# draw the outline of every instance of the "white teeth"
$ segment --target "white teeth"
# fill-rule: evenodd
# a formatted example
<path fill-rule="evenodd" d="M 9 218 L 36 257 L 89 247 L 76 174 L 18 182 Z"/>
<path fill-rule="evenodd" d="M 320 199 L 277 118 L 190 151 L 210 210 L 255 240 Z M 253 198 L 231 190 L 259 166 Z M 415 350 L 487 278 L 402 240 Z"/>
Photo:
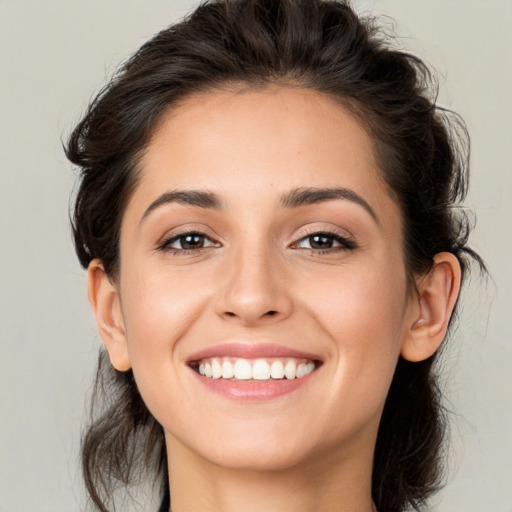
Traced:
<path fill-rule="evenodd" d="M 235 362 L 234 368 L 235 378 L 238 380 L 248 380 L 252 379 L 252 369 L 251 365 L 247 360 L 243 359 L 237 359 L 236 364 Z"/>
<path fill-rule="evenodd" d="M 222 378 L 225 379 L 230 379 L 234 377 L 235 373 L 233 364 L 228 360 L 224 360 L 222 366 Z"/>
<path fill-rule="evenodd" d="M 296 369 L 296 378 L 300 378 L 304 376 L 305 374 L 305 364 L 299 364 Z"/>
<path fill-rule="evenodd" d="M 292 380 L 296 378 L 301 378 L 312 372 L 315 368 L 315 364 L 313 361 L 279 358 L 248 360 L 249 359 L 226 357 L 213 357 L 201 361 L 197 368 L 199 374 L 208 378 L 217 379 L 255 380 L 259 381 L 278 380 L 285 379 Z"/>
<path fill-rule="evenodd" d="M 213 359 L 212 362 L 212 377 L 213 379 L 217 379 L 221 377 L 222 375 L 222 369 L 220 364 L 218 360 L 217 359 Z"/>
<path fill-rule="evenodd" d="M 270 370 L 270 366 L 265 360 L 259 359 L 253 364 L 252 369 L 252 375 L 253 379 L 258 380 L 269 380 L 271 375 Z"/>
<path fill-rule="evenodd" d="M 284 370 L 286 378 L 290 380 L 295 378 L 296 376 L 296 365 L 295 361 L 291 360 L 289 360 L 286 364 Z"/>
<path fill-rule="evenodd" d="M 272 362 L 270 369 L 270 374 L 273 380 L 274 379 L 281 379 L 285 376 L 284 367 L 282 361 L 278 360 L 276 360 Z"/>

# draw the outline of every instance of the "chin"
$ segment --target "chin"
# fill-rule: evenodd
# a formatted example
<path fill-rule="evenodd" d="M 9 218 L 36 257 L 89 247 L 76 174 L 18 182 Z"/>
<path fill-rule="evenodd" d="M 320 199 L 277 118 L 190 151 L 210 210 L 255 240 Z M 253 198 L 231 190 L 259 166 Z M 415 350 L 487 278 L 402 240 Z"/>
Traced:
<path fill-rule="evenodd" d="M 288 425 L 263 424 L 260 420 L 253 428 L 239 425 L 234 426 L 225 425 L 220 428 L 211 429 L 207 432 L 188 431 L 180 435 L 167 435 L 168 454 L 173 458 L 173 454 L 181 452 L 183 448 L 199 462 L 209 463 L 223 468 L 242 471 L 281 471 L 293 468 L 311 458 L 318 447 L 312 440 L 309 432 L 301 431 Z"/>
<path fill-rule="evenodd" d="M 242 450 L 235 449 L 231 446 L 222 451 L 204 454 L 213 464 L 228 469 L 240 471 L 252 471 L 256 472 L 275 471 L 283 471 L 290 470 L 305 463 L 311 455 L 302 448 L 291 446 L 270 446 L 262 444 L 245 443 Z"/>

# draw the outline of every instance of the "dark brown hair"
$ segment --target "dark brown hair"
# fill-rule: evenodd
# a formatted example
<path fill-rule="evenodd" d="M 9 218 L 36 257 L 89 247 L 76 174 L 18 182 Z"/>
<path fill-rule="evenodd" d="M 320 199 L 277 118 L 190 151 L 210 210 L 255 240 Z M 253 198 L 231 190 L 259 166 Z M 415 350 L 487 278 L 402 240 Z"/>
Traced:
<path fill-rule="evenodd" d="M 466 129 L 458 117 L 436 106 L 436 84 L 420 59 L 394 48 L 373 19 L 360 19 L 346 1 L 298 0 L 212 0 L 204 3 L 182 22 L 160 32 L 133 55 L 91 103 L 85 115 L 71 135 L 66 150 L 68 158 L 81 170 L 72 223 L 77 254 L 84 269 L 94 257 L 102 260 L 108 275 L 115 280 L 119 265 L 119 231 L 125 206 L 137 183 L 137 163 L 162 115 L 182 99 L 195 93 L 227 87 L 264 87 L 270 84 L 313 89 L 336 99 L 349 108 L 371 135 L 383 177 L 401 209 L 404 222 L 404 257 L 410 281 L 431 269 L 434 255 L 445 250 L 456 255 L 465 273 L 468 255 L 483 263 L 467 245 L 470 228 L 464 211 L 455 207 L 466 196 L 468 152 Z M 397 512 L 412 508 L 419 511 L 440 483 L 445 421 L 433 366 L 437 355 L 416 364 L 399 359 L 381 421 L 374 458 L 372 493 L 379 512 Z M 131 372 L 115 372 L 102 352 L 98 371 L 92 420 L 83 438 L 82 457 L 86 485 L 93 503 L 103 512 L 112 504 L 113 491 L 119 484 L 127 486 L 151 474 L 159 474 L 165 487 L 167 472 L 163 432 L 141 399 Z"/>

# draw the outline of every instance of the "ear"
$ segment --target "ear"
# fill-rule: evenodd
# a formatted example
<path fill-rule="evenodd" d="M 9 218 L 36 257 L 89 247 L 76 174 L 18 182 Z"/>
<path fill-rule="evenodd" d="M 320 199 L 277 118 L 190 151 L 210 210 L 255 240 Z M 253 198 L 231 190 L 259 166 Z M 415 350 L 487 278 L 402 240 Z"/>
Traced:
<path fill-rule="evenodd" d="M 461 269 L 457 258 L 451 253 L 444 252 L 437 254 L 434 258 L 432 271 L 417 282 L 418 290 L 418 302 L 414 304 L 412 315 L 413 319 L 409 327 L 402 345 L 401 354 L 403 358 L 412 362 L 422 361 L 433 355 L 441 344 L 447 331 L 448 325 L 460 291 L 461 281 Z"/>
<path fill-rule="evenodd" d="M 121 308 L 119 294 L 117 289 L 107 276 L 102 262 L 98 259 L 93 259 L 88 266 L 88 293 L 89 301 L 96 319 L 98 330 L 109 355 L 111 363 L 116 370 L 121 371 L 126 371 L 130 369 L 131 365 L 127 347 L 124 323 Z"/>

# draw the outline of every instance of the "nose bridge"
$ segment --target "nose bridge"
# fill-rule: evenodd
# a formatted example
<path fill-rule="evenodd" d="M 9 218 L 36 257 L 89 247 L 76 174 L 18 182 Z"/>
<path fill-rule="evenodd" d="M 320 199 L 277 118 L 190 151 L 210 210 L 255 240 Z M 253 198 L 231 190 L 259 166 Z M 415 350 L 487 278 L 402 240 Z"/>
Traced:
<path fill-rule="evenodd" d="M 270 319 L 282 318 L 288 315 L 291 307 L 291 303 L 285 281 L 285 273 L 277 250 L 272 244 L 260 239 L 249 241 L 232 248 L 221 293 L 218 299 L 217 312 L 226 317 L 235 317 L 247 324 Z"/>

